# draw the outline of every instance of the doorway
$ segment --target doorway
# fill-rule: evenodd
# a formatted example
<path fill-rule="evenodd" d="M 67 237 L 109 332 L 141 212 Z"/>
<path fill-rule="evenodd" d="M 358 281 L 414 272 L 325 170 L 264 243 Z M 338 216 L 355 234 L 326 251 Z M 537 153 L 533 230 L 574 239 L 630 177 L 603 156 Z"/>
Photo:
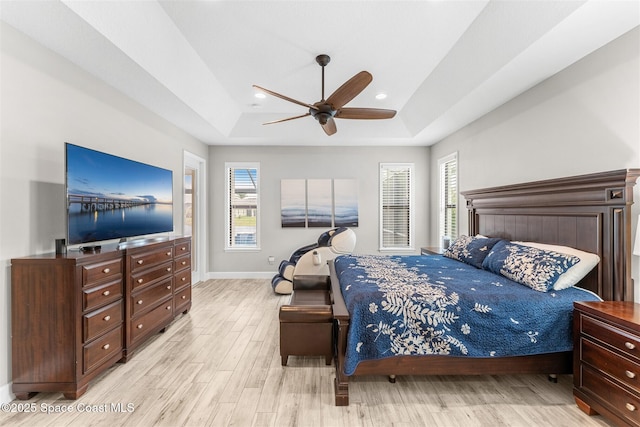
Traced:
<path fill-rule="evenodd" d="M 205 179 L 206 161 L 198 156 L 185 151 L 184 158 L 183 199 L 183 236 L 191 236 L 191 242 L 192 258 L 191 262 L 192 268 L 192 284 L 204 280 L 204 273 L 206 266 L 206 252 L 205 243 L 206 239 L 205 208 L 206 204 L 205 199 Z"/>

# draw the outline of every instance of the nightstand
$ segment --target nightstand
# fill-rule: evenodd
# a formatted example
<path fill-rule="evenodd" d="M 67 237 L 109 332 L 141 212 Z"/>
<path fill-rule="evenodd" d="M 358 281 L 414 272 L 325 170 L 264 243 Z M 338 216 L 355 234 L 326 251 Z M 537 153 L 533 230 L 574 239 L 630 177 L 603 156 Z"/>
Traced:
<path fill-rule="evenodd" d="M 444 251 L 442 248 L 438 247 L 421 247 L 421 255 L 442 255 Z"/>
<path fill-rule="evenodd" d="M 606 301 L 604 302 L 575 302 L 573 322 L 574 350 L 574 386 L 573 393 L 577 406 L 589 415 L 600 414 L 620 425 L 640 426 L 640 305 L 632 302 Z"/>

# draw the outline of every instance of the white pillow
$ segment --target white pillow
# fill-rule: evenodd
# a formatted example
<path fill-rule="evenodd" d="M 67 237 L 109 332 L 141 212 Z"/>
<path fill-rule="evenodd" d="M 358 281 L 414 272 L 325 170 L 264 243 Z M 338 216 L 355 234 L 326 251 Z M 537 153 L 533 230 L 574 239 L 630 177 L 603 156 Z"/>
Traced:
<path fill-rule="evenodd" d="M 564 246 L 545 244 L 534 242 L 512 242 L 522 245 L 555 252 L 576 256 L 580 258 L 580 261 L 574 265 L 559 277 L 553 286 L 553 290 L 561 290 L 573 286 L 583 278 L 599 263 L 600 259 L 598 255 L 573 248 Z"/>

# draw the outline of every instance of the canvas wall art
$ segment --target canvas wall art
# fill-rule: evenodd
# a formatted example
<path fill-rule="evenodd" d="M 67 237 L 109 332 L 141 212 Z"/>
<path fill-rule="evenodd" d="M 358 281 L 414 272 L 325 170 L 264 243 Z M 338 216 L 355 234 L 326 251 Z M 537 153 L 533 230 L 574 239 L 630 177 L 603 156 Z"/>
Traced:
<path fill-rule="evenodd" d="M 282 227 L 320 227 L 324 228 L 337 227 L 357 227 L 359 219 L 358 214 L 358 185 L 356 179 L 282 179 L 281 184 L 281 221 Z"/>

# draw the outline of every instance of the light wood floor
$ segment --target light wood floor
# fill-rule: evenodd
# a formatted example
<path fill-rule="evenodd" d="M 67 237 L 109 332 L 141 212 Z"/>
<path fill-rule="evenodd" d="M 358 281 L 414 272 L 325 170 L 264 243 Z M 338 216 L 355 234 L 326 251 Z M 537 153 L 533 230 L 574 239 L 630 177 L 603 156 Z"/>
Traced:
<path fill-rule="evenodd" d="M 164 334 L 158 334 L 125 364 L 118 364 L 91 384 L 86 394 L 76 401 L 65 400 L 60 393 L 42 393 L 27 401 L 14 401 L 15 405 L 34 402 L 36 413 L 0 413 L 0 425 L 25 426 L 231 426 L 533 426 L 610 426 L 601 416 L 588 417 L 577 408 L 572 397 L 572 376 L 560 376 L 557 384 L 550 383 L 544 375 L 460 377 L 399 377 L 396 384 L 389 383 L 385 377 L 353 378 L 350 384 L 350 407 L 335 407 L 333 391 L 334 366 L 325 366 L 323 357 L 290 357 L 288 367 L 282 367 L 279 352 L 278 308 L 290 297 L 274 295 L 268 280 L 211 280 L 195 286 L 193 290 L 193 309 L 185 316 L 179 317 Z M 44 413 L 43 409 L 55 410 L 72 409 L 72 413 Z M 124 412 L 117 412 L 111 407 L 119 404 Z M 90 409 L 106 412 L 85 412 Z"/>

